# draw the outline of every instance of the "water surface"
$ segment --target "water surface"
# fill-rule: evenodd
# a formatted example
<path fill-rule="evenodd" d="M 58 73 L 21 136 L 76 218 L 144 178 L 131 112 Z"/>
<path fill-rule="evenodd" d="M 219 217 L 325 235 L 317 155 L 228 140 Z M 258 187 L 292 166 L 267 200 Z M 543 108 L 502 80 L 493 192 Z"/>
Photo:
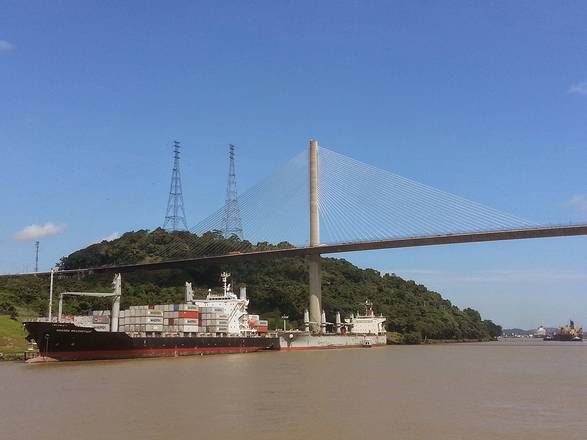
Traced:
<path fill-rule="evenodd" d="M 0 364 L 0 439 L 28 439 L 128 439 L 132 440 L 219 439 L 247 438 L 252 439 L 361 439 L 370 436 L 401 440 L 446 439 L 552 439 L 583 440 L 587 438 L 587 343 L 510 343 L 430 345 L 302 352 L 245 354 L 163 359 L 29 365 L 5 362 Z"/>

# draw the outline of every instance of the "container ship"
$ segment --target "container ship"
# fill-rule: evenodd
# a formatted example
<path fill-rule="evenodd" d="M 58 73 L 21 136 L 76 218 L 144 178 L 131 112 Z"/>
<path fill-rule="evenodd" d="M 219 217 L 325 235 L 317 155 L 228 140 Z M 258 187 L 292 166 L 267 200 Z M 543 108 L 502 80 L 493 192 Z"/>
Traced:
<path fill-rule="evenodd" d="M 209 291 L 206 299 L 194 299 L 191 283 L 186 283 L 186 298 L 183 304 L 132 306 L 127 310 L 120 310 L 121 286 L 121 275 L 115 275 L 112 293 L 68 292 L 60 293 L 59 312 L 56 320 L 48 318 L 23 323 L 29 335 L 27 339 L 37 344 L 39 355 L 27 362 L 78 360 L 92 360 L 230 353 L 243 353 L 270 350 L 279 350 L 279 336 L 269 333 L 267 321 L 260 320 L 258 315 L 249 314 L 247 308 L 249 301 L 246 297 L 246 287 L 240 288 L 240 297 L 235 294 L 227 280 L 230 274 L 222 273 L 223 294 L 216 295 Z M 63 316 L 62 311 L 63 298 L 67 295 L 113 297 L 112 310 L 93 311 L 91 316 Z"/>
<path fill-rule="evenodd" d="M 271 350 L 296 350 L 377 346 L 386 344 L 386 335 L 383 316 L 375 316 L 371 303 L 366 301 L 364 314 L 358 313 L 343 321 L 337 312 L 334 324 L 327 321 L 323 310 L 321 323 L 310 322 L 308 310 L 304 314 L 304 330 L 269 331 L 268 322 L 260 319 L 259 315 L 249 314 L 246 287 L 242 286 L 237 297 L 228 281 L 230 273 L 222 273 L 223 294 L 215 294 L 209 290 L 205 299 L 195 299 L 191 283 L 185 283 L 185 302 L 180 304 L 130 306 L 127 310 L 119 310 L 122 291 L 120 274 L 115 275 L 112 292 L 104 293 L 82 292 L 64 292 L 60 294 L 57 318 L 41 318 L 23 323 L 28 333 L 27 339 L 37 344 L 39 354 L 27 362 L 95 360 L 233 353 L 244 353 Z M 67 316 L 62 313 L 64 296 L 112 297 L 112 310 L 97 310 L 86 316 Z M 311 323 L 319 330 L 309 331 Z"/>
<path fill-rule="evenodd" d="M 554 334 L 550 335 L 546 335 L 543 339 L 546 341 L 577 341 L 579 342 L 583 340 L 583 331 L 582 327 L 576 327 L 574 321 L 570 320 L 569 326 L 560 327 Z"/>

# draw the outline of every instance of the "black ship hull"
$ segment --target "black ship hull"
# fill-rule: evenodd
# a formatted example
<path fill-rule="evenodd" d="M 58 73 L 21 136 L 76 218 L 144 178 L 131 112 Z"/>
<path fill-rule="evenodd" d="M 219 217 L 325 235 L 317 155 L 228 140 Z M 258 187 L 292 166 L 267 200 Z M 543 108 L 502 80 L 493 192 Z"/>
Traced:
<path fill-rule="evenodd" d="M 45 360 L 71 361 L 76 360 L 96 360 L 157 357 L 168 357 L 203 354 L 242 353 L 270 350 L 279 350 L 279 337 L 250 336 L 246 337 L 232 336 L 153 337 L 132 337 L 122 332 L 99 332 L 92 328 L 78 327 L 71 323 L 25 322 L 25 327 L 29 334 L 27 339 L 36 342 L 39 350 L 39 355 Z"/>

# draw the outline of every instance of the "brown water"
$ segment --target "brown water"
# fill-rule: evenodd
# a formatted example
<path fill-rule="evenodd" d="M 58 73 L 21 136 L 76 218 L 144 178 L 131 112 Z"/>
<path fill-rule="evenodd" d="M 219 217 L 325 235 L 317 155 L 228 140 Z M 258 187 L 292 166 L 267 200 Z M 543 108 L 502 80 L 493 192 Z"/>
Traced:
<path fill-rule="evenodd" d="M 496 343 L 354 349 L 326 351 L 229 355 L 165 359 L 26 365 L 19 363 L 0 363 L 0 439 L 174 440 L 179 439 L 362 439 L 372 436 L 389 439 L 568 439 L 587 440 L 587 343 L 549 343 L 537 345 Z"/>

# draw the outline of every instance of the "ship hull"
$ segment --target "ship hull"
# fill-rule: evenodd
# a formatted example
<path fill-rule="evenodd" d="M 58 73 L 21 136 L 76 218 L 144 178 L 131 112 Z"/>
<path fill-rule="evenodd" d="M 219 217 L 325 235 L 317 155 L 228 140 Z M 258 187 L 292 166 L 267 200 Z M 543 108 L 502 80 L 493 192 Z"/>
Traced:
<path fill-rule="evenodd" d="M 546 337 L 542 340 L 547 341 L 565 341 L 580 342 L 584 339 L 583 338 L 582 336 L 570 335 L 561 334 L 558 334 L 547 337 Z"/>
<path fill-rule="evenodd" d="M 165 357 L 212 354 L 243 353 L 271 350 L 279 350 L 279 339 L 275 337 L 208 336 L 162 337 L 132 337 L 122 332 L 99 332 L 92 328 L 78 327 L 70 323 L 28 322 L 24 324 L 29 334 L 28 339 L 36 341 L 40 356 L 47 360 L 67 361 Z"/>
<path fill-rule="evenodd" d="M 379 346 L 384 346 L 387 342 L 386 334 L 373 335 L 345 334 L 332 334 L 314 335 L 304 332 L 280 332 L 280 346 L 282 351 L 316 350 L 323 349 L 357 348 Z"/>

